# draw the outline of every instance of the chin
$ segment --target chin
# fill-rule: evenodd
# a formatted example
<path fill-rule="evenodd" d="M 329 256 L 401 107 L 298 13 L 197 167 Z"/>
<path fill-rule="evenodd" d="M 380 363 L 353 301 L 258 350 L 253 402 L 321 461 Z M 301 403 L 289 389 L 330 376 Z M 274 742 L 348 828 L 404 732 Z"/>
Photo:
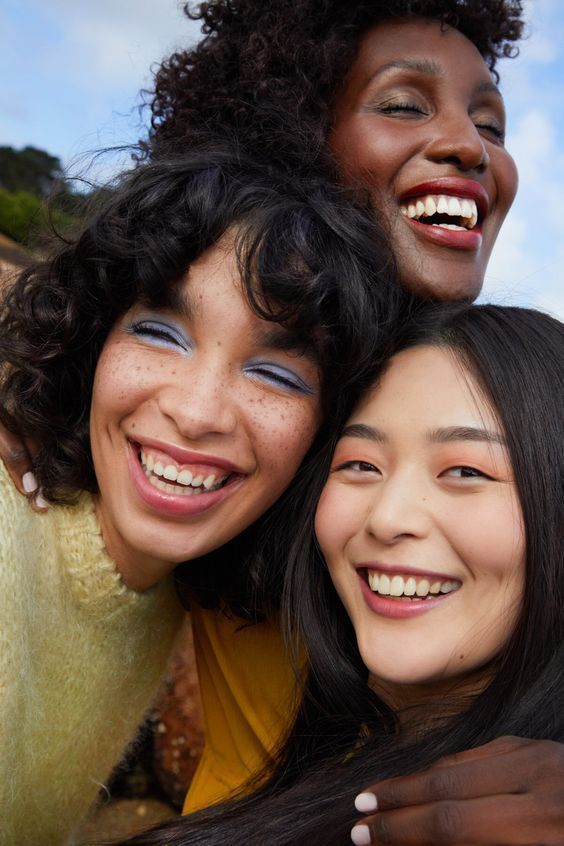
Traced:
<path fill-rule="evenodd" d="M 442 276 L 438 275 L 424 279 L 413 276 L 407 281 L 402 281 L 402 286 L 411 293 L 422 299 L 429 300 L 443 301 L 473 302 L 480 294 L 483 283 L 482 277 L 477 278 Z"/>

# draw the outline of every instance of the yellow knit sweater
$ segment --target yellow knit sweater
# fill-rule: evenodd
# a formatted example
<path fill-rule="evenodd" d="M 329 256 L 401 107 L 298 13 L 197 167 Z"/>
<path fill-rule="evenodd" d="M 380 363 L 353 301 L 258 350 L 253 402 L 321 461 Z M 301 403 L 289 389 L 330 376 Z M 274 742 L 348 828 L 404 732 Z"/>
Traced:
<path fill-rule="evenodd" d="M 47 513 L 38 516 L 16 491 L 0 461 L 0 846 L 56 846 L 65 842 L 94 799 L 148 707 L 166 663 L 182 614 L 170 581 L 141 595 L 126 588 L 105 551 L 90 496 L 84 493 L 75 507 L 51 507 Z"/>

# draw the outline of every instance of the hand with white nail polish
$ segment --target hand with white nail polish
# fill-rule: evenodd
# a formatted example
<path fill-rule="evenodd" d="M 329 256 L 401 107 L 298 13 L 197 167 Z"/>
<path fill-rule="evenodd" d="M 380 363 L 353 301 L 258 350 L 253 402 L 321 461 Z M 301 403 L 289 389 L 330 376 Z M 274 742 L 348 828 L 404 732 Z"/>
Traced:
<path fill-rule="evenodd" d="M 20 437 L 9 430 L 0 422 L 0 458 L 4 463 L 13 482 L 18 491 L 27 497 L 33 509 L 40 512 L 44 511 L 48 508 L 48 504 L 38 489 L 38 484 L 33 469 L 33 457 L 37 452 L 37 446 L 33 441 Z"/>

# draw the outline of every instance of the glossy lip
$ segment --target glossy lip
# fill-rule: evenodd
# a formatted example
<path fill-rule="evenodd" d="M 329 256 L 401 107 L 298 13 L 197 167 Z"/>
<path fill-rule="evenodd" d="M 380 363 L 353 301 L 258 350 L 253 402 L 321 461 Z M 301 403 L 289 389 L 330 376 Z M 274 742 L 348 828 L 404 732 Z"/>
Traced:
<path fill-rule="evenodd" d="M 490 204 L 488 193 L 481 184 L 475 181 L 458 177 L 441 177 L 434 180 L 423 182 L 411 188 L 400 197 L 399 203 L 404 204 L 415 198 L 430 194 L 440 194 L 475 200 L 478 210 L 478 221 L 476 227 L 471 230 L 458 231 L 450 230 L 428 224 L 425 224 L 401 214 L 401 219 L 411 226 L 418 235 L 439 246 L 462 250 L 478 252 L 482 243 L 482 225 L 489 212 Z"/>
<path fill-rule="evenodd" d="M 395 599 L 387 599 L 371 591 L 366 578 L 367 569 L 390 575 L 410 575 L 420 578 L 426 578 L 430 580 L 455 581 L 460 583 L 460 579 L 431 571 L 424 571 L 408 567 L 392 566 L 371 562 L 362 564 L 356 568 L 363 596 L 370 610 L 382 617 L 393 619 L 407 619 L 424 614 L 432 610 L 457 594 L 459 589 L 433 598 L 419 600 L 399 601 Z"/>
<path fill-rule="evenodd" d="M 128 441 L 127 452 L 128 470 L 134 489 L 141 500 L 153 510 L 166 517 L 196 517 L 221 503 L 238 489 L 248 476 L 239 473 L 227 482 L 225 486 L 215 491 L 211 491 L 191 496 L 174 495 L 158 489 L 149 482 L 137 457 L 141 443 Z M 198 463 L 207 463 L 202 459 L 209 458 L 194 453 L 198 458 Z M 225 468 L 225 462 L 220 466 L 214 458 L 213 467 L 221 466 Z"/>

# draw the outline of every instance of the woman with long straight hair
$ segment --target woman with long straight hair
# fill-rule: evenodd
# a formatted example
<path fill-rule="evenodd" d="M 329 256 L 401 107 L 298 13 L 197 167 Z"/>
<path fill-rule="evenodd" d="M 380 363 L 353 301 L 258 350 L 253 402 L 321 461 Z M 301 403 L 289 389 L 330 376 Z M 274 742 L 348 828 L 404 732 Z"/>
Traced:
<path fill-rule="evenodd" d="M 403 327 L 390 347 L 385 365 L 366 375 L 366 387 L 337 440 L 293 485 L 294 513 L 268 525 L 261 550 L 265 593 L 277 578 L 283 581 L 282 619 L 299 668 L 302 649 L 308 658 L 308 674 L 298 715 L 265 783 L 232 800 L 128 841 L 132 846 L 265 843 L 286 846 L 317 842 L 332 846 L 353 843 L 420 843 L 424 809 L 414 802 L 409 815 L 397 815 L 393 780 L 504 735 L 519 734 L 550 742 L 563 740 L 564 658 L 564 324 L 546 315 L 524 309 L 489 306 L 428 306 Z M 503 798 L 483 791 L 478 783 L 456 808 L 446 800 L 457 778 L 456 758 L 434 770 L 434 792 L 439 801 L 429 842 L 478 842 L 484 815 L 490 820 L 490 842 L 538 842 L 539 827 L 518 810 L 528 799 L 517 772 L 505 803 L 517 812 L 501 831 L 490 811 Z M 558 826 L 546 824 L 543 838 L 559 843 Z M 359 812 L 378 811 L 358 826 Z M 356 811 L 350 791 L 358 792 Z"/>

